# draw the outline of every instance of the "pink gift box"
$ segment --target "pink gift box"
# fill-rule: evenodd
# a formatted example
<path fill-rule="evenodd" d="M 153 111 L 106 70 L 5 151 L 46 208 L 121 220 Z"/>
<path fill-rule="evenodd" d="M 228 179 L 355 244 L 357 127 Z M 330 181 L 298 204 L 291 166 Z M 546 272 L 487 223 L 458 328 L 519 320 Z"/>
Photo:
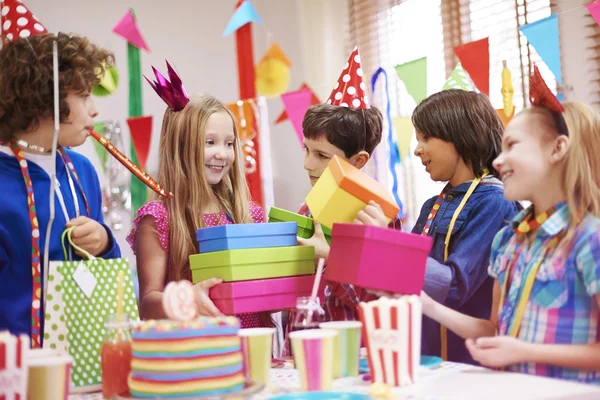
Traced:
<path fill-rule="evenodd" d="M 210 289 L 209 296 L 217 308 L 226 315 L 232 315 L 252 312 L 271 311 L 294 308 L 296 307 L 298 297 L 307 297 L 311 295 L 312 287 L 314 280 L 314 275 L 301 276 L 245 281 L 222 283 Z M 318 291 L 318 295 L 323 305 L 324 299 L 324 279 Z"/>
<path fill-rule="evenodd" d="M 380 290 L 403 294 L 420 294 L 424 281 L 426 261 L 432 246 L 432 238 L 386 228 L 353 224 L 336 224 L 333 227 L 330 253 L 325 274 L 327 280 L 341 282 L 371 289 Z"/>

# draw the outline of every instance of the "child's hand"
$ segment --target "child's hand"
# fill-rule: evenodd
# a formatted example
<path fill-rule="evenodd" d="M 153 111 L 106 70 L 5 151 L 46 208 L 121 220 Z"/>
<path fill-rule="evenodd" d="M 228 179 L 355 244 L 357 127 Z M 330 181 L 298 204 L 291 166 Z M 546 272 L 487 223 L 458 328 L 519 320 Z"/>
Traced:
<path fill-rule="evenodd" d="M 428 295 L 423 291 L 421 291 L 420 295 L 420 299 L 422 307 L 422 311 L 424 315 L 429 316 L 430 316 L 431 311 L 436 302 Z"/>
<path fill-rule="evenodd" d="M 520 363 L 525 361 L 528 344 L 518 339 L 508 336 L 496 336 L 494 337 L 481 337 L 476 340 L 470 339 L 466 339 L 466 346 L 474 360 L 485 366 L 495 368 L 499 368 Z"/>
<path fill-rule="evenodd" d="M 215 306 L 209 296 L 209 290 L 214 286 L 223 282 L 223 280 L 218 278 L 210 278 L 210 279 L 200 282 L 194 285 L 196 296 L 196 301 L 199 310 L 199 314 L 203 316 L 209 316 L 214 317 L 223 316 L 219 309 Z"/>
<path fill-rule="evenodd" d="M 297 237 L 297 241 L 299 245 L 306 246 L 315 246 L 315 259 L 317 260 L 320 258 L 328 259 L 330 247 L 325 238 L 321 225 L 316 221 L 314 221 L 314 233 L 312 237 L 308 239 Z"/>
<path fill-rule="evenodd" d="M 380 205 L 373 201 L 370 201 L 368 205 L 361 211 L 357 215 L 357 217 L 354 221 L 355 224 L 360 224 L 376 226 L 383 227 L 383 228 L 388 227 L 388 223 L 385 215 Z"/>
<path fill-rule="evenodd" d="M 71 239 L 74 244 L 94 256 L 98 256 L 106 251 L 109 243 L 108 233 L 105 227 L 96 221 L 84 216 L 80 216 L 69 221 L 66 225 L 66 227 L 75 227 L 71 235 Z M 76 250 L 76 253 L 82 257 L 85 255 Z"/>

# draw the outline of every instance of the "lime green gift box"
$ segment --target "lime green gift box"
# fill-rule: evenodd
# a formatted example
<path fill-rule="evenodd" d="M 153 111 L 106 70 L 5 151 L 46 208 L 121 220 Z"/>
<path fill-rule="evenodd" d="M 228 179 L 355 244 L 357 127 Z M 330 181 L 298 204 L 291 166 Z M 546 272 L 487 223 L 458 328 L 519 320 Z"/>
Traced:
<path fill-rule="evenodd" d="M 297 222 L 298 226 L 298 236 L 307 239 L 312 237 L 314 233 L 314 228 L 313 219 L 299 214 L 275 207 L 272 207 L 269 212 L 269 217 L 268 222 Z M 331 229 L 321 225 L 323 232 L 328 243 L 330 244 L 331 240 Z"/>
<path fill-rule="evenodd" d="M 197 283 L 210 278 L 221 278 L 225 282 L 232 282 L 315 274 L 314 262 L 315 251 L 313 246 L 288 246 L 284 247 L 230 250 L 191 255 L 189 259 L 193 283 Z"/>

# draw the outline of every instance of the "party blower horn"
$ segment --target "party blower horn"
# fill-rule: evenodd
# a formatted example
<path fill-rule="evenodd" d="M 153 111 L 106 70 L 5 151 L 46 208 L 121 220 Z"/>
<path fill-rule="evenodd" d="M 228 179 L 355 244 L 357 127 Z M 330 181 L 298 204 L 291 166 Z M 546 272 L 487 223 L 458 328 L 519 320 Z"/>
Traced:
<path fill-rule="evenodd" d="M 153 190 L 160 195 L 166 198 L 172 198 L 173 194 L 170 192 L 166 192 L 154 179 L 144 172 L 115 147 L 112 143 L 95 131 L 91 131 L 91 136 L 101 144 L 113 156 L 132 173 Z"/>

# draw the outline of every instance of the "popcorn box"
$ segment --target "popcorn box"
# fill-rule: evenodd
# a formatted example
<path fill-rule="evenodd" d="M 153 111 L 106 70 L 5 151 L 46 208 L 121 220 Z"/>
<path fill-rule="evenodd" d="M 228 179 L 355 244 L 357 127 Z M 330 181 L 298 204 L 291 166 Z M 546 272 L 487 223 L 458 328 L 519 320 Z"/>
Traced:
<path fill-rule="evenodd" d="M 418 296 L 411 295 L 402 297 L 398 299 L 381 298 L 375 301 L 359 304 L 359 316 L 363 326 L 363 333 L 368 354 L 368 359 L 372 383 L 382 383 L 395 387 L 403 387 L 417 382 L 420 361 L 421 343 L 421 322 L 422 316 L 420 300 Z"/>
<path fill-rule="evenodd" d="M 312 287 L 314 280 L 314 275 L 257 280 L 240 282 L 222 283 L 210 289 L 209 296 L 219 310 L 224 314 L 231 315 L 254 312 L 278 310 L 296 308 L 297 297 L 307 297 L 311 295 Z M 324 291 L 325 281 L 321 279 L 321 286 L 319 292 L 320 302 L 324 305 Z"/>
<path fill-rule="evenodd" d="M 272 207 L 269 212 L 269 216 L 268 223 L 277 222 L 296 222 L 298 226 L 298 236 L 308 239 L 312 237 L 314 233 L 314 226 L 312 218 L 300 215 L 280 208 Z M 328 243 L 331 243 L 331 229 L 321 225 L 323 232 Z"/>
<path fill-rule="evenodd" d="M 381 206 L 388 222 L 397 216 L 399 209 L 392 196 L 384 186 L 339 157 L 335 156 L 330 160 L 327 167 L 306 198 L 306 203 L 312 214 L 313 218 L 328 228 L 332 228 L 334 223 L 352 223 L 359 212 L 372 200 Z"/>
<path fill-rule="evenodd" d="M 315 274 L 314 262 L 315 256 L 314 246 L 289 246 L 284 247 L 252 249 L 230 250 L 191 255 L 189 259 L 193 284 L 211 278 L 220 278 L 227 282 L 232 282 L 274 278 Z"/>
<path fill-rule="evenodd" d="M 426 263 L 432 244 L 432 238 L 386 228 L 353 224 L 341 224 L 335 223 L 333 231 L 331 247 L 325 276 L 327 280 L 352 284 L 366 288 L 386 291 L 403 294 L 420 294 L 424 282 Z"/>
<path fill-rule="evenodd" d="M 7 330 L 0 333 L 0 398 L 7 400 L 15 400 L 19 399 L 24 400 L 28 398 L 28 368 L 27 361 L 30 342 L 30 338 L 26 335 L 13 336 Z"/>
<path fill-rule="evenodd" d="M 246 224 L 234 224 L 198 229 L 196 234 L 200 253 L 207 253 L 228 250 L 232 250 L 256 248 L 266 248 L 290 246 L 294 246 L 298 243 L 296 237 L 298 230 L 298 226 L 296 222 L 279 222 L 281 223 L 265 224 L 260 223 Z"/>

